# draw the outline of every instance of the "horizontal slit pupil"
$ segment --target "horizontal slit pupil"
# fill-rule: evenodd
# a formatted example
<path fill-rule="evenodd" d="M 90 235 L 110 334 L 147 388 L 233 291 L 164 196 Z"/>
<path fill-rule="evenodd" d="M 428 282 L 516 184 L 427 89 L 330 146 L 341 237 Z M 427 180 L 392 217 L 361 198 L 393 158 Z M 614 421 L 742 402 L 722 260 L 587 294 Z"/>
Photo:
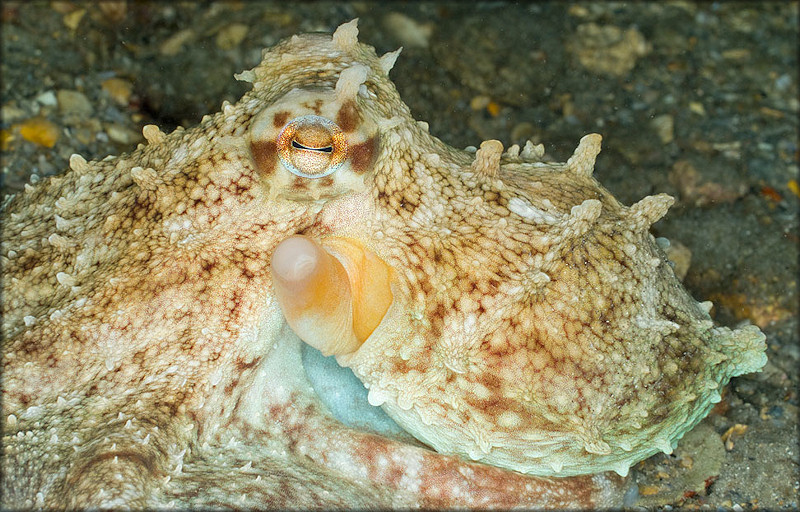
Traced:
<path fill-rule="evenodd" d="M 301 144 L 295 140 L 292 140 L 292 147 L 296 149 L 315 151 L 327 153 L 331 153 L 333 151 L 333 147 L 329 146 L 318 148 L 309 147 Z"/>

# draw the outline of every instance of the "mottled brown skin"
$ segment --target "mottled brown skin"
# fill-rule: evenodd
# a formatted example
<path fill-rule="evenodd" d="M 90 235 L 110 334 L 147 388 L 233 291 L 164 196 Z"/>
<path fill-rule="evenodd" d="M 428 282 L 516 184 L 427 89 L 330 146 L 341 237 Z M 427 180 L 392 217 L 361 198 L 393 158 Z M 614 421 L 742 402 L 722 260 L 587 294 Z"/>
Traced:
<path fill-rule="evenodd" d="M 764 338 L 755 330 L 731 331 L 713 327 L 706 312 L 683 291 L 646 228 L 667 209 L 665 197 L 624 208 L 589 175 L 598 141 L 590 140 L 568 165 L 540 165 L 534 149 L 495 155 L 489 145 L 477 155 L 447 147 L 413 120 L 386 76 L 393 60 L 355 42 L 355 24 L 346 24 L 333 36 L 296 36 L 265 53 L 262 65 L 240 76 L 255 86 L 242 100 L 190 129 L 166 134 L 146 127 L 148 144 L 127 155 L 88 163 L 74 156 L 70 170 L 4 202 L 3 239 L 3 496 L 9 507 L 161 506 L 290 507 L 538 506 L 546 508 L 599 506 L 619 503 L 622 479 L 612 474 L 675 441 L 707 412 L 717 388 L 733 375 L 761 368 Z M 356 238 L 395 270 L 395 300 L 381 325 L 356 353 L 340 356 L 403 427 L 440 452 L 344 427 L 326 411 L 305 379 L 299 354 L 300 341 L 288 330 L 272 289 L 270 256 L 281 241 L 296 232 L 315 238 Z M 309 180 L 290 175 L 275 159 L 273 137 L 301 108 L 334 119 L 353 141 L 349 162 L 328 178 Z M 338 82 L 350 99 L 328 115 L 326 100 L 291 102 L 293 88 L 331 93 Z M 360 94 L 357 80 L 339 78 L 347 68 L 368 71 Z M 567 478 L 541 478 L 523 474 L 574 475 Z M 453 444 L 449 432 L 468 444 Z"/>

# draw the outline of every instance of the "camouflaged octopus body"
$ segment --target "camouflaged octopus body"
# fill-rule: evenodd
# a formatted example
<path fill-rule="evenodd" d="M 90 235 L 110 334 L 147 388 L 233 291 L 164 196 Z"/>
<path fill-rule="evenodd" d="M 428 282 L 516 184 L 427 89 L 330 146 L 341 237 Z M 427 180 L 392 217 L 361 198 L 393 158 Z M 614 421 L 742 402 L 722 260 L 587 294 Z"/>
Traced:
<path fill-rule="evenodd" d="M 758 370 L 765 363 L 763 336 L 755 326 L 734 331 L 714 326 L 708 314 L 710 303 L 699 304 L 686 293 L 647 229 L 666 212 L 673 200 L 664 194 L 646 198 L 631 207 L 622 206 L 590 176 L 601 138 L 594 134 L 584 138 L 570 161 L 563 165 L 538 162 L 542 149 L 531 145 L 503 153 L 498 141 L 486 141 L 475 154 L 454 150 L 428 134 L 426 124 L 414 121 L 369 48 L 354 46 L 335 65 L 352 67 L 352 59 L 371 68 L 358 105 L 360 116 L 379 126 L 380 154 L 373 168 L 374 217 L 346 234 L 361 239 L 396 271 L 395 301 L 383 321 L 357 352 L 338 357 L 339 364 L 350 367 L 370 390 L 370 404 L 381 405 L 406 431 L 440 451 L 535 475 L 574 475 L 613 470 L 626 475 L 629 466 L 661 450 L 666 452 L 720 400 L 720 390 L 732 376 Z"/>
<path fill-rule="evenodd" d="M 4 406 L 7 412 L 4 465 L 19 484 L 10 493 L 46 488 L 43 504 L 60 492 L 74 496 L 67 506 L 99 503 L 87 498 L 110 473 L 124 475 L 118 495 L 107 481 L 99 504 L 153 505 L 152 493 L 179 494 L 175 486 L 211 475 L 198 488 L 237 478 L 225 468 L 237 463 L 249 471 L 276 453 L 289 453 L 289 422 L 273 420 L 285 412 L 295 367 L 268 368 L 285 326 L 272 289 L 269 259 L 277 244 L 296 232 L 320 240 L 339 237 L 357 241 L 392 268 L 392 303 L 382 321 L 356 351 L 336 356 L 369 388 L 369 403 L 382 406 L 404 429 L 438 451 L 534 475 L 578 475 L 613 470 L 624 475 L 630 465 L 658 451 L 666 451 L 707 413 L 730 377 L 760 369 L 765 364 L 763 336 L 754 326 L 733 330 L 712 325 L 707 304 L 698 304 L 685 292 L 647 228 L 667 211 L 672 199 L 659 194 L 625 208 L 591 177 L 600 136 L 587 135 L 567 164 L 543 163 L 541 146 L 503 148 L 497 141 L 486 141 L 477 152 L 455 150 L 428 134 L 425 123 L 415 121 L 387 76 L 397 53 L 378 58 L 370 47 L 357 43 L 355 24 L 345 24 L 333 35 L 298 35 L 265 52 L 261 65 L 238 76 L 254 89 L 195 128 L 166 135 L 151 126 L 144 129 L 148 144 L 128 155 L 89 163 L 77 156 L 71 160 L 72 170 L 4 204 Z M 307 179 L 287 171 L 278 136 L 286 123 L 310 114 L 335 122 L 347 141 L 347 161 L 329 176 Z M 261 476 L 248 489 L 265 488 L 266 504 L 283 504 Z M 322 421 L 317 439 L 334 440 L 338 427 Z M 180 473 L 185 453 L 206 471 Z M 56 457 L 34 457 L 47 442 Z M 314 464 L 331 464 L 335 457 L 320 456 Z"/>

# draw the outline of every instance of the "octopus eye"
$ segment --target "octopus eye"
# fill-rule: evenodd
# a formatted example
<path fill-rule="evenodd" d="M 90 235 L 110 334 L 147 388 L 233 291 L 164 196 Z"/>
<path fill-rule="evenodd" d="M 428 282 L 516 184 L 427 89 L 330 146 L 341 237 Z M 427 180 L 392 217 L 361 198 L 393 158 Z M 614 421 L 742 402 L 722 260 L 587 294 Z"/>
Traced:
<path fill-rule="evenodd" d="M 347 154 L 347 143 L 342 129 L 329 119 L 314 115 L 306 115 L 292 120 L 284 127 L 277 140 L 277 148 L 279 157 L 282 163 L 289 171 L 298 176 L 308 178 L 318 178 L 326 176 L 337 170 L 345 161 Z"/>

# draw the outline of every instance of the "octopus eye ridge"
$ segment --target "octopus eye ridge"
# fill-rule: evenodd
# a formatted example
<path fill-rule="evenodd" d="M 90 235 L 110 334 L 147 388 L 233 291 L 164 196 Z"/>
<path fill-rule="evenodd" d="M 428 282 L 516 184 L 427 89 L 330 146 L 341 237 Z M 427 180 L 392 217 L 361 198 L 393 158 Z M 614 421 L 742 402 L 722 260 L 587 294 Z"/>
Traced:
<path fill-rule="evenodd" d="M 314 179 L 328 176 L 337 170 L 347 160 L 348 148 L 346 138 L 343 131 L 336 123 L 325 117 L 314 115 L 305 115 L 289 121 L 282 130 L 277 140 L 277 147 L 279 159 L 285 168 L 297 176 Z"/>

